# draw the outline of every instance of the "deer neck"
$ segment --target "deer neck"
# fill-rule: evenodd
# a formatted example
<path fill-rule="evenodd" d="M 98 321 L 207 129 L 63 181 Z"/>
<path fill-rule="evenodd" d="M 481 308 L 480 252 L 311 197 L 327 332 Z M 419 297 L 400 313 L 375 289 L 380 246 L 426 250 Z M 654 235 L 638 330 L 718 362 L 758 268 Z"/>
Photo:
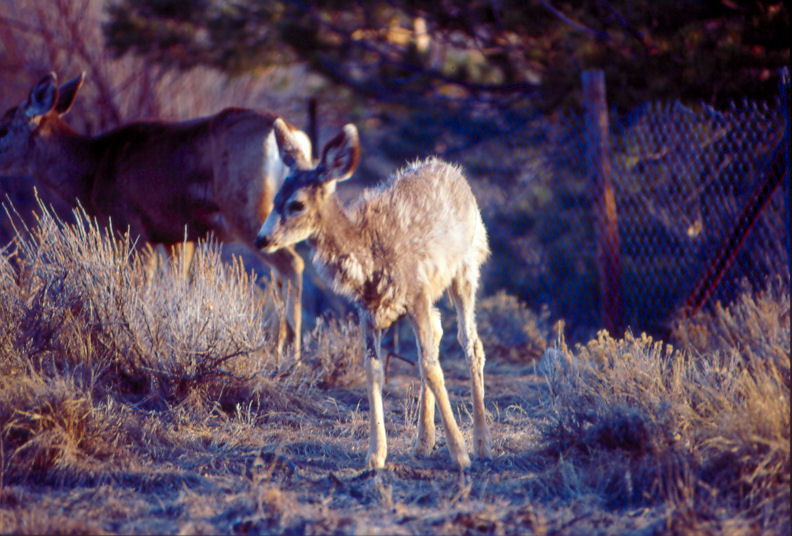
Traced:
<path fill-rule="evenodd" d="M 368 244 L 366 232 L 342 206 L 334 194 L 325 205 L 320 213 L 321 222 L 320 229 L 309 241 L 314 251 L 314 262 L 320 274 L 333 289 L 337 293 L 354 300 L 358 299 L 369 275 L 373 271 L 374 261 L 371 249 Z"/>
<path fill-rule="evenodd" d="M 79 134 L 64 124 L 55 123 L 44 127 L 36 134 L 39 139 L 35 146 L 36 156 L 30 160 L 34 163 L 30 172 L 46 187 L 65 201 L 71 204 L 78 198 L 85 208 L 89 206 L 91 189 L 93 184 L 93 175 L 97 167 L 97 152 L 94 140 L 90 137 Z"/>

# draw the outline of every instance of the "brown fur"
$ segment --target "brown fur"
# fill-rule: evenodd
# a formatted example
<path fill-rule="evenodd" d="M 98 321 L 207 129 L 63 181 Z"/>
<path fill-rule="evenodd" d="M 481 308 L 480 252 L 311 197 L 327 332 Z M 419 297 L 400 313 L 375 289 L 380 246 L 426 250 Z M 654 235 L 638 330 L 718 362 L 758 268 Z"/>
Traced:
<path fill-rule="evenodd" d="M 221 241 L 240 241 L 252 247 L 257 230 L 272 209 L 274 196 L 281 184 L 287 170 L 280 157 L 273 131 L 274 114 L 232 107 L 212 116 L 178 123 L 142 122 L 128 124 L 96 137 L 84 136 L 74 131 L 61 117 L 69 110 L 82 81 L 82 75 L 58 87 L 55 75 L 50 74 L 33 87 L 26 102 L 8 111 L 0 124 L 0 169 L 33 175 L 45 187 L 69 203 L 79 202 L 92 214 L 102 219 L 109 218 L 116 229 L 129 229 L 133 235 L 149 243 L 171 245 L 202 238 L 212 233 Z M 279 332 L 279 352 L 285 343 L 291 344 L 298 358 L 300 349 L 301 299 L 303 260 L 290 248 L 269 255 L 252 248 L 285 279 L 288 326 L 282 323 Z M 296 139 L 296 150 L 310 155 L 310 144 L 305 135 L 289 125 L 288 130 Z"/>

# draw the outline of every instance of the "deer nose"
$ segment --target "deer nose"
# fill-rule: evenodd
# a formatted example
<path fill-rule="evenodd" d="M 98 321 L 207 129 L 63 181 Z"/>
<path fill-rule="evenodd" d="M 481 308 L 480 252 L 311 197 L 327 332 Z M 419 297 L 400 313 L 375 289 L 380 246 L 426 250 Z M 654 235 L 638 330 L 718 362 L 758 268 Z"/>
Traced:
<path fill-rule="evenodd" d="M 266 248 L 271 242 L 270 238 L 264 235 L 258 235 L 255 240 L 255 246 L 260 249 Z"/>

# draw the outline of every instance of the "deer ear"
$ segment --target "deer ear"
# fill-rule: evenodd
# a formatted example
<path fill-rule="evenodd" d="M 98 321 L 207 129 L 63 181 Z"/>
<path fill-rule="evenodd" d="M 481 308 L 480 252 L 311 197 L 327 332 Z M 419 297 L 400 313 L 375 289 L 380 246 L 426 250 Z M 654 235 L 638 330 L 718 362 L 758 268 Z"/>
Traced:
<path fill-rule="evenodd" d="M 67 113 L 71 108 L 78 92 L 85 78 L 85 73 L 83 72 L 73 79 L 66 82 L 59 87 L 59 95 L 57 103 L 55 107 L 56 112 L 60 115 Z"/>
<path fill-rule="evenodd" d="M 32 118 L 44 115 L 54 108 L 58 99 L 57 77 L 53 71 L 37 83 L 30 92 L 28 99 L 24 106 L 25 113 L 28 117 Z"/>
<path fill-rule="evenodd" d="M 291 127 L 281 118 L 277 118 L 273 125 L 273 129 L 281 158 L 288 167 L 310 167 L 310 162 L 311 146 L 310 141 L 304 133 Z"/>
<path fill-rule="evenodd" d="M 351 176 L 357 167 L 360 158 L 360 154 L 358 132 L 356 128 L 353 124 L 347 124 L 337 136 L 329 141 L 324 147 L 321 162 L 324 169 L 322 178 L 324 182 L 346 180 Z"/>

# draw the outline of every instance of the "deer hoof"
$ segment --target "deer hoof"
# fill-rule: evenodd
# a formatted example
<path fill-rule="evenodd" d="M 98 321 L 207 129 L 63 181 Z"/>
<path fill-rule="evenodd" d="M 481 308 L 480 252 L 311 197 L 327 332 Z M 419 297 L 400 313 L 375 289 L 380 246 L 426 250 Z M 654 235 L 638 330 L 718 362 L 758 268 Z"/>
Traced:
<path fill-rule="evenodd" d="M 372 452 L 368 452 L 366 459 L 366 470 L 376 469 L 380 469 L 384 467 L 385 463 L 385 456 Z"/>

